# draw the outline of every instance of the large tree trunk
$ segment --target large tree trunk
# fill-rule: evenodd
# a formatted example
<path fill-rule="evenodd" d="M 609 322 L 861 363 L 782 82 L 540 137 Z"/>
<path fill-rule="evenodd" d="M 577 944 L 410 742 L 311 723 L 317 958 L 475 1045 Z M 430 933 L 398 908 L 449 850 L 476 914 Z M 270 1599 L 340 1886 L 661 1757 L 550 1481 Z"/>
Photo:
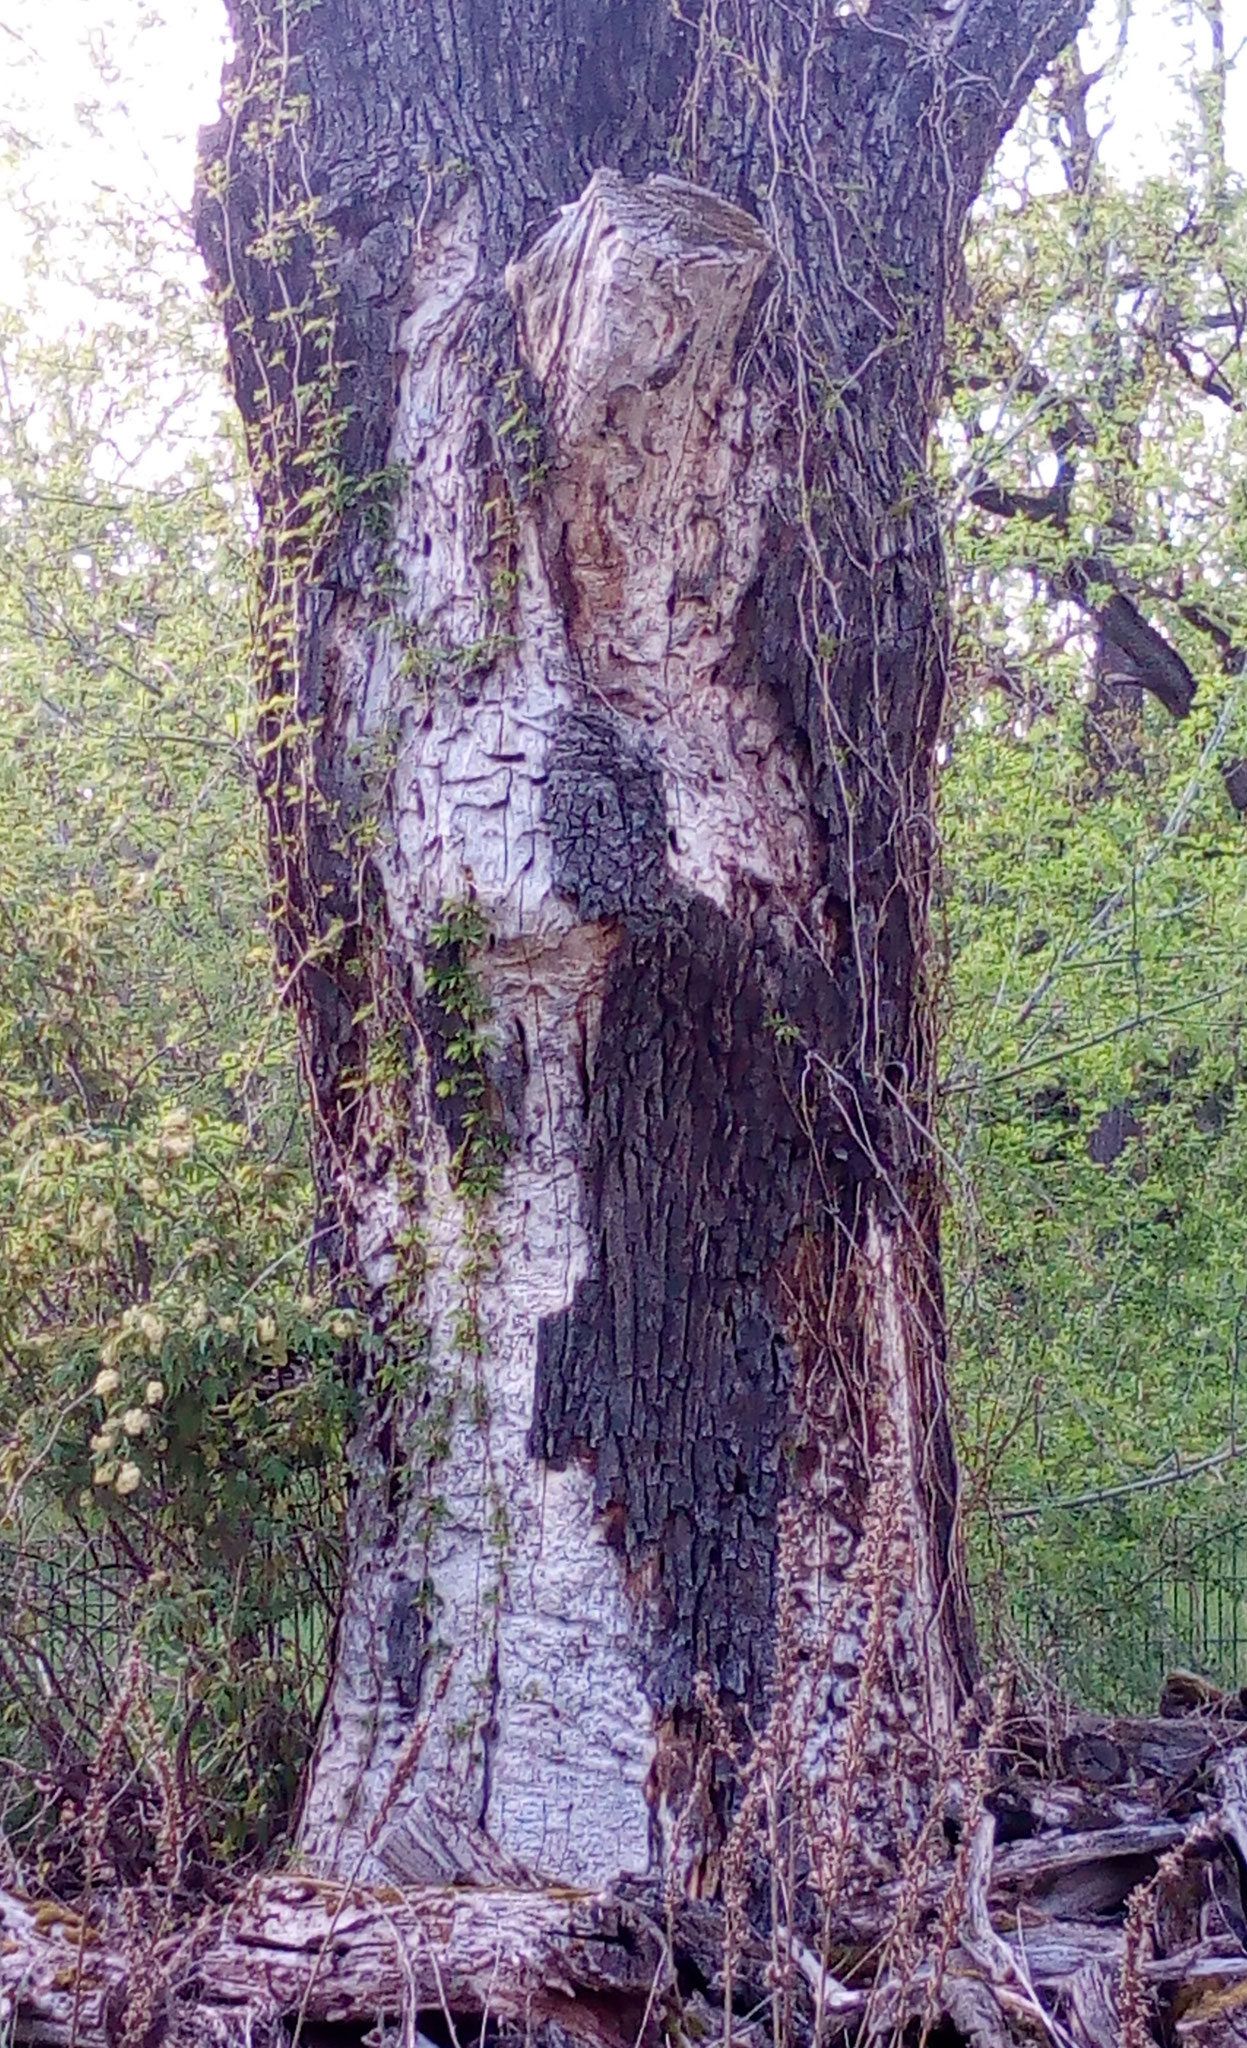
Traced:
<path fill-rule="evenodd" d="M 238 0 L 226 117 L 207 140 L 199 230 L 224 301 L 263 515 L 265 687 L 259 771 L 271 827 L 275 912 L 314 1099 L 325 1252 L 367 1303 L 348 1592 L 301 1840 L 311 1865 L 343 1879 L 576 1884 L 660 1874 L 704 1892 L 739 1865 L 740 1810 L 801 1819 L 795 1865 L 840 1894 L 895 1874 L 949 1793 L 977 1677 L 946 1408 L 924 983 L 934 746 L 945 670 L 947 605 L 937 514 L 924 475 L 960 230 L 988 161 L 1033 79 L 1080 22 L 1086 0 L 960 0 L 956 8 L 717 0 L 695 21 L 657 0 Z"/>

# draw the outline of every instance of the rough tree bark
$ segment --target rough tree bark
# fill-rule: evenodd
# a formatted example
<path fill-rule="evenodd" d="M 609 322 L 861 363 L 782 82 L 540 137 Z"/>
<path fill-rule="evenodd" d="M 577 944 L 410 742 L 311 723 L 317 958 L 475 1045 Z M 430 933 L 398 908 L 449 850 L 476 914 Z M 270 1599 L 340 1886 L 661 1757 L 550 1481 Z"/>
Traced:
<path fill-rule="evenodd" d="M 964 1584 L 945 1390 L 924 965 L 932 839 L 930 774 L 947 658 L 947 593 L 926 463 L 961 228 L 991 156 L 1034 79 L 1081 23 L 1086 0 L 700 0 L 233 0 L 237 54 L 204 156 L 199 233 L 222 296 L 261 510 L 259 783 L 269 819 L 275 923 L 314 1108 L 322 1256 L 361 1311 L 350 1577 L 295 1868 L 207 1904 L 157 1887 L 72 1908 L 0 1890 L 0 2014 L 12 2039 L 93 2048 L 383 2041 L 648 2048 L 720 2036 L 730 2048 L 908 2040 L 1094 2048 L 1239 2041 L 1247 1996 L 1247 1699 L 1184 1680 L 1160 1722 L 1034 1724 L 983 1696 Z"/>
<path fill-rule="evenodd" d="M 798 1863 L 827 1894 L 892 1881 L 951 1797 L 979 1673 L 962 1572 L 945 1383 L 923 970 L 931 848 L 931 766 L 947 657 L 947 591 L 926 462 L 962 226 L 995 149 L 1035 78 L 1079 26 L 1087 1 L 711 0 L 237 0 L 224 117 L 205 142 L 199 234 L 222 298 L 260 499 L 265 670 L 258 767 L 270 825 L 275 918 L 314 1103 L 323 1251 L 366 1308 L 349 1583 L 300 1844 L 308 1867 L 347 1882 L 601 1885 L 657 1877 L 715 1894 L 764 1751 L 773 1808 L 804 1815 Z"/>
<path fill-rule="evenodd" d="M 781 1708 L 862 1875 L 893 1871 L 926 1820 L 976 1679 L 945 1398 L 923 974 L 931 838 L 930 769 L 946 662 L 946 586 L 925 464 L 961 226 L 996 146 L 1034 78 L 1081 22 L 1085 0 L 710 6 L 694 20 L 662 1 L 246 0 L 222 125 L 207 138 L 200 236 L 224 300 L 237 394 L 256 454 L 269 610 L 261 782 L 271 821 L 275 910 L 316 1106 L 325 1245 L 343 1274 L 362 1274 L 373 1340 L 360 1364 L 370 1414 L 357 1443 L 350 1580 L 301 1840 L 312 1864 L 341 1878 L 603 1882 L 678 1868 L 686 1886 L 713 1888 L 738 1789 L 720 1750 Z"/>

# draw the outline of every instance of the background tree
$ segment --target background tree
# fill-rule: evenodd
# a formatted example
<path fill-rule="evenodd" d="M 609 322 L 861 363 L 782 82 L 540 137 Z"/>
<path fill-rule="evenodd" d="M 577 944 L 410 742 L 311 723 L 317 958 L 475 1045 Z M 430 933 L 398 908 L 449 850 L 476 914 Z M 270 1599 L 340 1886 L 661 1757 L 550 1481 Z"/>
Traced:
<path fill-rule="evenodd" d="M 1194 1662 L 1233 1683 L 1241 1645 L 1243 1500 L 1238 1472 L 1243 1166 L 1240 1093 L 1244 612 L 1242 590 L 1244 202 L 1224 159 L 1224 49 L 1207 33 L 1189 73 L 1189 122 L 1166 165 L 1125 189 L 1099 159 L 1105 83 L 1068 53 L 1026 116 L 969 254 L 974 303 L 954 357 L 954 417 L 946 431 L 962 571 L 958 655 L 942 809 L 953 1005 L 946 1024 L 954 1314 L 966 1411 L 964 1442 L 993 1600 L 1026 1649 L 1084 1700 L 1138 1708 L 1156 1702 L 1166 1670 Z"/>

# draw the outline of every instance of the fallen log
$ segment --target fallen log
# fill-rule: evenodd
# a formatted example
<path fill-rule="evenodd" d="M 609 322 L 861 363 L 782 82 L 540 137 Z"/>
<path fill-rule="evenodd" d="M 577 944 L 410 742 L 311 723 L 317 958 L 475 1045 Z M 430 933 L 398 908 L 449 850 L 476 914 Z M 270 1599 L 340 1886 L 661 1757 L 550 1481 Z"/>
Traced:
<path fill-rule="evenodd" d="M 138 2040 L 254 2044 L 284 2023 L 368 2024 L 423 2011 L 486 2016 L 536 2026 L 556 2021 L 579 2040 L 610 2048 L 633 2048 L 650 2009 L 672 1981 L 669 1953 L 659 1927 L 629 1901 L 556 1891 L 452 1888 L 355 1889 L 290 1875 L 251 1882 L 230 1905 L 156 1937 L 105 1909 L 96 1919 L 1 1894 L 0 2012 L 16 2041 L 109 2048 L 130 2032 Z"/>

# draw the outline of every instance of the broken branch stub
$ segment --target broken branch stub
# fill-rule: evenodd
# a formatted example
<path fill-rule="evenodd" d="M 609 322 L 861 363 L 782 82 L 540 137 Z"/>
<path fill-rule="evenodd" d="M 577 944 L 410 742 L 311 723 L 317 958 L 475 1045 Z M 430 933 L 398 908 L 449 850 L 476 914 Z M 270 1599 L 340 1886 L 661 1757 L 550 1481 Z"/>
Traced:
<path fill-rule="evenodd" d="M 703 642 L 703 661 L 728 652 L 738 603 L 757 566 L 765 477 L 749 480 L 748 398 L 737 373 L 737 353 L 756 291 L 771 262 L 771 246 L 753 216 L 682 180 L 658 175 L 636 186 L 612 171 L 596 171 L 585 192 L 507 272 L 522 353 L 544 396 L 545 422 L 556 452 L 547 501 L 576 599 L 569 623 L 592 676 L 607 677 L 619 663 L 662 666 L 693 637 Z"/>

